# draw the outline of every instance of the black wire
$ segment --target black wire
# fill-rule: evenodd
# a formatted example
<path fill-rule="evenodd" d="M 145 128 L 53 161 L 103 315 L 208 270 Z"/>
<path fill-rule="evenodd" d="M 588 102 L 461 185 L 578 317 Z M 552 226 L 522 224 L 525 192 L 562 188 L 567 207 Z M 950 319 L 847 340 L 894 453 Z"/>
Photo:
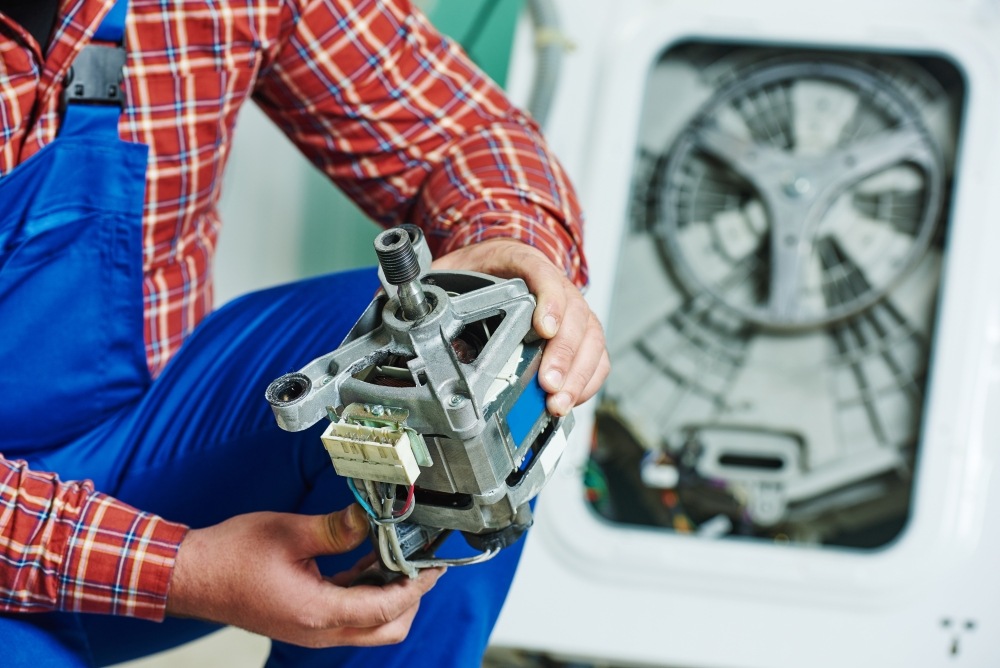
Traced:
<path fill-rule="evenodd" d="M 503 0 L 484 0 L 483 4 L 474 18 L 472 23 L 464 36 L 458 41 L 467 53 L 471 51 L 475 43 L 481 36 L 493 13 L 496 8 Z"/>

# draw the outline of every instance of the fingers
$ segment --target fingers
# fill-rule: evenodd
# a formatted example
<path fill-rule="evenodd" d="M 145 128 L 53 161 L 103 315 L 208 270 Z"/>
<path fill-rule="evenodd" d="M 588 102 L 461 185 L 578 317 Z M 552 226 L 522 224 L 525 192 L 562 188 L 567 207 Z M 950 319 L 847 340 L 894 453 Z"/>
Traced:
<path fill-rule="evenodd" d="M 359 507 L 355 506 L 323 517 L 261 512 L 237 516 L 214 526 L 189 531 L 178 552 L 167 603 L 168 614 L 195 618 L 238 626 L 268 637 L 303 646 L 314 647 L 354 644 L 374 645 L 401 641 L 408 631 L 421 597 L 435 585 L 443 569 L 424 570 L 417 579 L 404 579 L 381 586 L 341 587 L 324 578 L 316 565 L 315 555 L 347 551 L 365 539 L 368 531 L 366 518 Z"/>
<path fill-rule="evenodd" d="M 597 370 L 585 387 L 579 398 L 579 402 L 583 402 L 588 400 L 596 394 L 607 377 L 611 369 L 609 355 L 605 347 L 598 363 Z"/>
<path fill-rule="evenodd" d="M 536 309 L 536 328 L 542 336 L 549 339 L 544 352 L 540 372 L 541 385 L 550 395 L 547 401 L 548 412 L 558 416 L 566 415 L 573 407 L 594 395 L 606 377 L 610 367 L 605 346 L 603 328 L 577 289 L 560 276 L 561 284 L 551 284 L 539 287 L 539 303 Z M 547 322 L 557 322 L 555 330 L 543 323 Z"/>
<path fill-rule="evenodd" d="M 368 523 L 364 510 L 355 503 L 347 508 L 327 515 L 303 517 L 302 519 L 307 525 L 304 532 L 303 541 L 300 546 L 308 557 L 328 554 L 338 554 L 352 550 L 363 542 L 368 534 Z"/>
<path fill-rule="evenodd" d="M 549 412 L 557 416 L 564 416 L 576 405 L 592 397 L 606 378 L 610 368 L 603 329 L 578 288 L 566 278 L 562 271 L 537 249 L 517 241 L 502 239 L 492 239 L 453 252 L 435 261 L 433 267 L 441 269 L 472 269 L 507 278 L 519 277 L 524 280 L 529 290 L 536 298 L 536 307 L 532 317 L 533 328 L 547 341 L 540 368 L 540 383 L 549 395 L 547 405 Z"/>
<path fill-rule="evenodd" d="M 419 607 L 419 603 L 405 611 L 398 617 L 388 624 L 370 628 L 345 628 L 340 630 L 338 634 L 338 644 L 344 644 L 354 646 L 375 646 L 397 644 L 401 642 L 406 638 Z"/>
<path fill-rule="evenodd" d="M 381 587 L 361 585 L 346 589 L 336 588 L 330 603 L 335 603 L 327 623 L 328 627 L 372 628 L 386 625 L 391 623 L 416 606 L 422 596 L 432 589 L 440 577 L 444 573 L 444 569 L 429 569 L 421 571 L 417 578 L 401 578 Z"/>
<path fill-rule="evenodd" d="M 359 646 L 372 646 L 398 643 L 405 639 L 419 607 L 420 598 L 434 586 L 446 569 L 431 569 L 422 571 L 417 579 L 402 578 L 383 586 L 358 586 L 347 590 L 330 584 L 327 592 L 330 606 L 325 616 L 317 609 L 315 598 L 311 610 L 313 616 L 303 625 L 307 628 L 284 640 L 295 644 L 314 648 L 346 645 Z"/>
<path fill-rule="evenodd" d="M 325 579 L 341 587 L 348 587 L 363 573 L 374 566 L 378 558 L 374 552 L 372 552 L 361 558 L 350 570 L 338 573 Z"/>
<path fill-rule="evenodd" d="M 606 355 L 603 331 L 595 317 L 590 314 L 581 336 L 577 337 L 575 330 L 566 329 L 567 322 L 549 343 L 544 351 L 542 364 L 543 374 L 552 374 L 548 369 L 568 364 L 568 369 L 561 374 L 565 380 L 557 392 L 548 399 L 547 405 L 550 412 L 558 416 L 566 415 L 574 406 L 590 398 L 599 387 L 607 373 L 607 368 L 601 368 L 602 360 L 606 359 Z"/>

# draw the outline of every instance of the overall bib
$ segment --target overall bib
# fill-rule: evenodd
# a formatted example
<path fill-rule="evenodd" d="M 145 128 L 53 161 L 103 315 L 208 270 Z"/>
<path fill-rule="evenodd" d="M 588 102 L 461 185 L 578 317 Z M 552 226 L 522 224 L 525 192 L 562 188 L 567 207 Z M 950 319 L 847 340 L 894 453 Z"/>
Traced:
<path fill-rule="evenodd" d="M 27 460 L 34 470 L 58 472 L 63 480 L 92 479 L 98 489 L 142 509 L 197 528 L 213 524 L 237 514 L 265 510 L 319 514 L 347 506 L 354 499 L 336 475 L 317 437 L 322 426 L 293 435 L 277 428 L 263 394 L 269 381 L 336 347 L 379 286 L 373 269 L 334 274 L 254 293 L 231 302 L 203 322 L 155 381 L 147 370 L 143 339 L 142 224 L 147 147 L 118 139 L 119 105 L 68 104 L 59 137 L 0 180 L 0 393 L 0 454 Z M 267 666 L 425 666 L 466 668 L 477 665 L 508 589 L 521 550 L 520 543 L 484 565 L 452 569 L 423 601 L 407 642 L 390 648 L 307 650 L 274 642 Z M 63 613 L 0 615 L 0 666 L 106 666 L 172 647 L 214 631 L 218 626 L 194 620 L 168 619 L 160 624 L 132 619 Z M 95 40 L 122 43 L 127 2 L 120 0 L 99 28 Z M 347 569 L 371 549 L 364 545 L 353 553 L 320 559 L 321 569 L 329 574 Z M 441 553 L 446 556 L 469 554 L 460 537 L 452 536 Z"/>
<path fill-rule="evenodd" d="M 43 451 L 66 443 L 103 421 L 113 410 L 138 397 L 149 384 L 143 341 L 141 228 L 148 147 L 121 141 L 118 136 L 119 104 L 72 103 L 68 102 L 59 138 L 0 180 L 0 370 L 1 421 L 4 451 Z M 103 22 L 95 38 L 121 44 L 126 2 L 121 2 Z M 77 61 L 89 59 L 94 53 L 124 56 L 124 51 L 111 47 L 88 46 Z"/>

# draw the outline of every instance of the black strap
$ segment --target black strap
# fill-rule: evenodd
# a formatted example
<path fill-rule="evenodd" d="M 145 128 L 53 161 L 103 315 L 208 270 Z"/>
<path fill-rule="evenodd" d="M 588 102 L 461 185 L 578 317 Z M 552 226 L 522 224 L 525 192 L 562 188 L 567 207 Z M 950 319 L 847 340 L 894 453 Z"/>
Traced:
<path fill-rule="evenodd" d="M 0 10 L 18 23 L 31 34 L 32 34 L 41 46 L 43 51 L 47 50 L 49 39 L 55 25 L 60 0 L 0 0 Z"/>

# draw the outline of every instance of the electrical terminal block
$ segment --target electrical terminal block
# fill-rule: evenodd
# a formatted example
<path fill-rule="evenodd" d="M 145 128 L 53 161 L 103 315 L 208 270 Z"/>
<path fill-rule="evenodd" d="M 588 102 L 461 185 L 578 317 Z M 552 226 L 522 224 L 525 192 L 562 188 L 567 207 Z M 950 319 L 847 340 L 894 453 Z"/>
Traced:
<path fill-rule="evenodd" d="M 391 428 L 362 425 L 345 422 L 334 422 L 329 425 L 321 438 L 337 472 L 341 476 L 408 486 L 413 485 L 420 472 L 407 432 Z"/>

